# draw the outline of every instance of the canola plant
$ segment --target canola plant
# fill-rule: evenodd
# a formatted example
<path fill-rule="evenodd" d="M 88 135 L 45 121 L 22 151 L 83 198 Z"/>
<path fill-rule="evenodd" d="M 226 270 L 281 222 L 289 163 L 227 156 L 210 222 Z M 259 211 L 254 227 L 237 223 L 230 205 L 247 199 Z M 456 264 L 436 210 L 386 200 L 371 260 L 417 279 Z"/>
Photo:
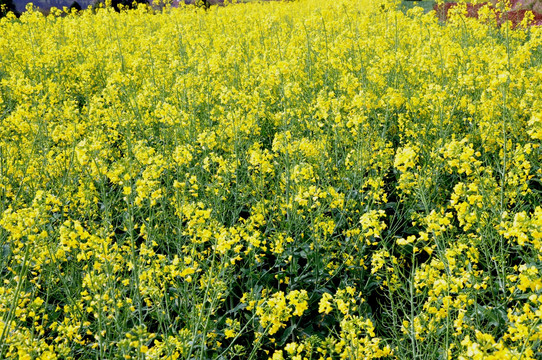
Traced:
<path fill-rule="evenodd" d="M 542 357 L 542 148 L 542 28 L 531 26 L 529 14 L 520 24 L 495 22 L 494 8 L 481 7 L 478 19 L 466 17 L 466 5 L 452 8 L 445 23 L 418 8 L 403 12 L 393 0 L 331 0 L 215 5 L 207 10 L 192 6 L 168 7 L 159 12 L 143 7 L 118 13 L 106 8 L 68 13 L 55 9 L 46 17 L 31 8 L 19 18 L 9 15 L 0 22 L 0 357 L 18 359 L 513 359 L 534 359 Z"/>

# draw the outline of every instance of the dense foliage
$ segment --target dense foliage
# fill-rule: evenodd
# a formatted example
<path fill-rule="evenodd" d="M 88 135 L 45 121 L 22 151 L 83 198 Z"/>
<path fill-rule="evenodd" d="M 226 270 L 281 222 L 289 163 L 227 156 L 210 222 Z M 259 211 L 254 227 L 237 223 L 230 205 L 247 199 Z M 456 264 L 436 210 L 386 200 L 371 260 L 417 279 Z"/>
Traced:
<path fill-rule="evenodd" d="M 479 8 L 479 19 L 466 18 L 466 5 L 451 8 L 446 24 L 416 8 L 403 14 L 388 0 L 304 0 L 204 8 L 184 7 L 153 13 L 145 7 L 118 13 L 109 8 L 62 16 L 55 10 L 48 18 L 34 11 L 0 21 L 0 357 L 27 359 L 351 359 L 386 358 L 540 359 L 542 332 L 542 148 L 542 28 L 528 26 L 529 16 L 513 29 L 509 22 L 496 25 L 492 7 Z"/>

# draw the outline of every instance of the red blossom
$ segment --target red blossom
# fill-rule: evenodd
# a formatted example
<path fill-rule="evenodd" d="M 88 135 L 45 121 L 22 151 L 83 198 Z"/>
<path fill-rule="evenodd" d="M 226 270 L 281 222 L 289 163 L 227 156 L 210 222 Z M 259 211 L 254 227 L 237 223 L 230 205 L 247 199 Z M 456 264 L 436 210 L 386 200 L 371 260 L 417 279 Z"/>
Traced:
<path fill-rule="evenodd" d="M 501 25 L 506 21 L 511 21 L 514 27 L 521 23 L 527 11 L 532 11 L 534 16 L 533 25 L 542 25 L 542 13 L 531 10 L 521 9 L 522 3 L 520 0 L 510 0 L 511 10 L 503 12 L 499 10 L 495 11 L 497 24 Z M 458 2 L 450 2 L 439 5 L 435 5 L 434 8 L 439 18 L 443 21 L 447 20 L 449 11 L 452 8 L 458 5 Z M 467 17 L 478 18 L 480 9 L 489 3 L 474 4 L 467 3 Z M 489 8 L 495 9 L 495 5 L 491 3 Z"/>

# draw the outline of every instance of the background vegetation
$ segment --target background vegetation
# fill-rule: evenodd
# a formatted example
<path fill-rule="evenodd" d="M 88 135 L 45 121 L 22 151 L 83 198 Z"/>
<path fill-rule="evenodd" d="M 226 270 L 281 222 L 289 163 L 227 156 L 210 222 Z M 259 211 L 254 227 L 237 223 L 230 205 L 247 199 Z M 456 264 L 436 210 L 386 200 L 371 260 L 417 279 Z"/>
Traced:
<path fill-rule="evenodd" d="M 5 16 L 6 14 L 10 12 L 17 13 L 17 11 L 15 6 L 12 0 L 0 0 L 0 18 Z"/>

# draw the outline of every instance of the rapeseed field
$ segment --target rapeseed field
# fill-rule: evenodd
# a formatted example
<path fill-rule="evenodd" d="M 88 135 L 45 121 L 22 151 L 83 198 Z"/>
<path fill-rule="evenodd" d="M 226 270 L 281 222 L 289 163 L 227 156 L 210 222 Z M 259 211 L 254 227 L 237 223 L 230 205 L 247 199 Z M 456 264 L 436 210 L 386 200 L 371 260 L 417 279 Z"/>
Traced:
<path fill-rule="evenodd" d="M 418 7 L 403 13 L 394 0 L 302 0 L 214 6 L 207 10 L 194 6 L 168 7 L 157 13 L 144 6 L 118 13 L 108 8 L 66 14 L 59 10 L 46 17 L 31 9 L 19 17 L 0 18 L 0 358 L 33 359 L 534 359 L 542 357 L 542 28 L 530 25 L 529 13 L 519 25 L 496 20 L 495 11 L 506 11 L 504 3 L 480 7 L 478 19 L 467 17 L 465 4 L 452 8 L 445 23 Z"/>

